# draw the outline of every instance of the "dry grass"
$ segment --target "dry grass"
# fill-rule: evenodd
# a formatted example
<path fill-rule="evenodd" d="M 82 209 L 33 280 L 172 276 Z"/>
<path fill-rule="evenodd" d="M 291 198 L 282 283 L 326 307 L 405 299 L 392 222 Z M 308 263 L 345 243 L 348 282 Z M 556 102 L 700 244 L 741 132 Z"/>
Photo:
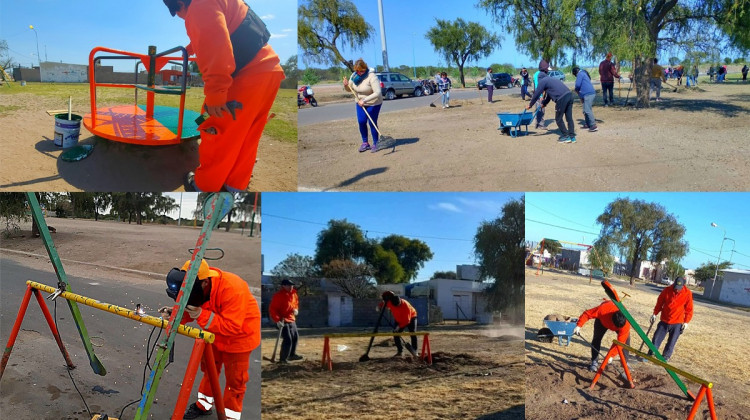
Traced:
<path fill-rule="evenodd" d="M 522 387 L 524 371 L 522 361 L 520 336 L 501 335 L 473 326 L 450 327 L 431 327 L 430 341 L 433 352 L 433 365 L 429 366 L 407 357 L 395 359 L 391 357 L 395 352 L 392 340 L 377 338 L 370 353 L 371 361 L 362 363 L 357 360 L 366 350 L 369 338 L 338 338 L 331 341 L 334 371 L 322 370 L 320 362 L 322 355 L 323 339 L 321 331 L 303 331 L 298 350 L 308 360 L 288 365 L 274 365 L 264 361 L 262 375 L 263 417 L 271 419 L 307 419 L 320 418 L 321 413 L 326 413 L 326 419 L 352 418 L 371 419 L 389 417 L 414 418 L 416 412 L 420 418 L 505 418 L 512 415 L 523 416 L 524 392 Z M 274 346 L 275 331 L 268 331 L 262 345 L 264 355 L 269 358 Z"/>

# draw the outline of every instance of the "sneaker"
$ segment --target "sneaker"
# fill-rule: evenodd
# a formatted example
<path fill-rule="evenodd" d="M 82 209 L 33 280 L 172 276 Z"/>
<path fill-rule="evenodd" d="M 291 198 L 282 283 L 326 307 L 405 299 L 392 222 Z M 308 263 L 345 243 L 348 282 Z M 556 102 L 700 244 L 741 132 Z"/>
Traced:
<path fill-rule="evenodd" d="M 198 407 L 197 403 L 192 403 L 188 408 L 183 417 L 183 419 L 195 419 L 199 417 L 213 415 L 212 410 L 205 411 Z"/>
<path fill-rule="evenodd" d="M 394 358 L 401 358 L 403 356 L 401 351 L 397 352 L 393 357 Z"/>
<path fill-rule="evenodd" d="M 195 183 L 195 174 L 193 171 L 189 171 L 185 176 L 185 183 L 184 187 L 187 192 L 201 192 L 197 187 Z"/>
<path fill-rule="evenodd" d="M 296 354 L 292 354 L 294 355 L 289 356 L 288 360 L 296 361 L 297 360 L 301 360 L 305 359 L 301 356 Z"/>
<path fill-rule="evenodd" d="M 588 368 L 589 371 L 593 372 L 597 372 L 599 367 L 599 365 L 598 361 L 594 360 L 596 361 L 592 361 Z"/>
<path fill-rule="evenodd" d="M 360 153 L 371 149 L 371 147 L 368 142 L 363 142 L 360 147 L 359 150 Z"/>
<path fill-rule="evenodd" d="M 565 143 L 576 143 L 576 138 L 574 137 L 569 137 Z"/>
<path fill-rule="evenodd" d="M 628 380 L 627 376 L 625 372 L 621 372 L 620 376 L 619 374 L 620 379 L 621 379 L 626 382 L 628 382 Z"/>
<path fill-rule="evenodd" d="M 373 144 L 372 148 L 371 149 L 371 153 L 376 153 L 379 149 L 377 144 Z"/>
<path fill-rule="evenodd" d="M 566 136 L 562 136 L 557 140 L 558 144 L 564 144 L 568 142 L 569 140 L 570 139 Z"/>
<path fill-rule="evenodd" d="M 589 127 L 588 130 L 590 132 L 597 132 L 598 130 L 597 126 L 592 126 L 594 127 Z"/>

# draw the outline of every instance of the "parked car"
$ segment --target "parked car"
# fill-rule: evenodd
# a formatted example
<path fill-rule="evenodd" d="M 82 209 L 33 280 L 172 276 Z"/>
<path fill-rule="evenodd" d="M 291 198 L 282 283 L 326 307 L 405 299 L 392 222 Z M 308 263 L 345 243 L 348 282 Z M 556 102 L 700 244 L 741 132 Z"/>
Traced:
<path fill-rule="evenodd" d="M 511 89 L 514 85 L 514 81 L 511 75 L 507 73 L 494 73 L 493 76 L 493 84 L 495 88 L 506 87 Z M 480 90 L 486 89 L 486 79 L 481 79 L 477 84 L 477 88 Z"/>
<path fill-rule="evenodd" d="M 385 99 L 391 100 L 404 95 L 412 95 L 417 97 L 422 96 L 424 92 L 424 88 L 421 83 L 399 73 L 391 72 L 385 72 L 381 73 L 376 73 L 376 75 L 380 81 L 381 88 Z"/>
<path fill-rule="evenodd" d="M 557 70 L 553 70 L 548 73 L 548 76 L 559 80 L 564 82 L 565 80 L 565 76 L 563 72 Z"/>
<path fill-rule="evenodd" d="M 671 285 L 672 283 L 668 276 L 661 277 L 660 284 L 667 285 Z"/>

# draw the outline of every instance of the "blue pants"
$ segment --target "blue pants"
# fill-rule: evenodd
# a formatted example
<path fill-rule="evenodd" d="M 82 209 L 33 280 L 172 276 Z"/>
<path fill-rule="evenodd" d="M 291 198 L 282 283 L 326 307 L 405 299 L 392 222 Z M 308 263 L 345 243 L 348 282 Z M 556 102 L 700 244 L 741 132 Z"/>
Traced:
<path fill-rule="evenodd" d="M 368 138 L 367 127 L 369 120 L 365 112 L 371 117 L 372 121 L 370 124 L 370 129 L 373 139 L 373 144 L 377 144 L 378 134 L 376 127 L 371 123 L 373 122 L 377 125 L 379 113 L 382 104 L 363 107 L 356 105 L 359 128 L 363 143 L 368 143 Z"/>
<path fill-rule="evenodd" d="M 610 104 L 614 104 L 613 97 L 613 92 L 614 82 L 601 82 L 602 90 L 603 95 L 604 105 Z"/>
<path fill-rule="evenodd" d="M 527 95 L 528 95 L 531 99 L 532 95 L 528 94 L 528 85 L 524 84 L 522 84 L 521 89 L 521 95 L 524 100 Z"/>
<path fill-rule="evenodd" d="M 669 337 L 665 346 L 662 354 L 665 360 L 669 360 L 674 350 L 675 345 L 681 333 L 682 323 L 670 324 L 660 321 L 658 324 L 652 340 L 655 347 L 658 349 L 660 346 L 667 333 L 669 333 Z M 651 355 L 652 351 L 649 351 L 649 355 Z"/>
<path fill-rule="evenodd" d="M 451 91 L 447 90 L 443 92 L 443 93 L 441 101 L 442 101 L 442 105 L 445 106 L 449 105 L 450 99 L 450 92 Z"/>
<path fill-rule="evenodd" d="M 488 102 L 492 103 L 493 99 L 494 84 L 487 84 L 486 87 L 487 87 L 488 95 Z"/>
<path fill-rule="evenodd" d="M 583 112 L 586 124 L 590 128 L 596 127 L 596 122 L 593 111 L 593 103 L 595 99 L 595 94 L 590 94 L 583 97 Z"/>

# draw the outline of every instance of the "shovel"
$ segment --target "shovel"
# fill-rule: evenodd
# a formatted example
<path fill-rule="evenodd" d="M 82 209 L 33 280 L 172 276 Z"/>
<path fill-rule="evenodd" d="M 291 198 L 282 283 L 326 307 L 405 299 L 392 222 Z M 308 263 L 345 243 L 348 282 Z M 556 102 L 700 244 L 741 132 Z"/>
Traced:
<path fill-rule="evenodd" d="M 405 347 L 409 353 L 413 355 L 411 356 L 417 357 L 416 350 L 412 347 L 410 343 L 408 343 L 404 340 L 402 336 L 395 336 L 395 338 L 399 339 L 401 342 L 403 347 Z M 391 322 L 389 318 L 388 321 L 389 325 L 393 328 L 395 333 L 396 326 L 395 324 Z"/>
<path fill-rule="evenodd" d="M 393 137 L 383 135 L 382 133 L 374 122 L 364 106 L 362 106 L 364 112 L 368 118 L 372 125 L 376 130 L 378 133 L 380 137 L 380 141 L 394 141 Z M 359 101 L 357 95 L 351 87 L 347 85 L 349 90 L 351 91 L 354 96 L 357 103 L 359 105 L 358 101 Z"/>
<path fill-rule="evenodd" d="M 651 330 L 653 326 L 654 322 L 651 322 L 649 327 L 646 333 L 646 336 L 649 336 Z M 641 361 L 645 360 L 639 357 L 636 357 L 633 359 L 639 362 L 643 362 Z M 640 348 L 639 346 L 639 351 L 642 351 L 645 341 L 642 341 Z"/>
<path fill-rule="evenodd" d="M 359 360 L 361 362 L 369 361 L 370 360 L 369 356 L 369 352 L 374 342 L 375 336 L 373 335 L 370 340 L 365 354 L 360 357 Z M 378 320 L 374 329 L 373 334 L 377 333 L 386 307 L 385 302 L 379 314 Z"/>
<path fill-rule="evenodd" d="M 275 344 L 272 356 L 270 359 L 266 357 L 263 357 L 263 359 L 268 360 L 273 363 L 275 363 L 275 361 L 276 353 L 281 336 L 282 335 L 283 327 L 279 329 L 279 331 Z"/>

